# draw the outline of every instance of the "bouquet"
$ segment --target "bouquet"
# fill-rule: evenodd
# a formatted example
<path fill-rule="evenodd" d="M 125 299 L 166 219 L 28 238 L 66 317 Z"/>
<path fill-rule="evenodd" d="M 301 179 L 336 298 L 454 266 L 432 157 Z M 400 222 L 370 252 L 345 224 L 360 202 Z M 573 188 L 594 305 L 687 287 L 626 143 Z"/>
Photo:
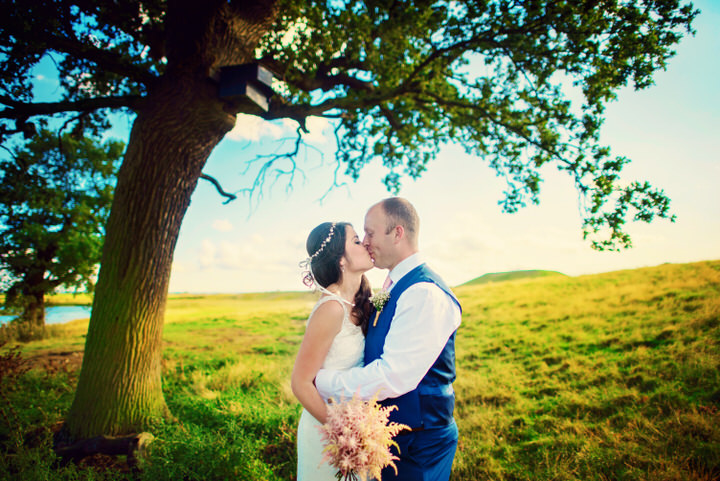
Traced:
<path fill-rule="evenodd" d="M 377 403 L 377 396 L 369 401 L 363 401 L 356 395 L 350 400 L 328 405 L 328 415 L 327 422 L 318 428 L 325 446 L 323 450 L 323 461 L 338 469 L 337 480 L 358 480 L 366 481 L 373 477 L 381 481 L 381 470 L 389 464 L 398 473 L 394 461 L 400 459 L 389 451 L 392 445 L 398 447 L 392 438 L 408 426 L 388 421 L 389 414 L 396 406 L 384 407 Z"/>

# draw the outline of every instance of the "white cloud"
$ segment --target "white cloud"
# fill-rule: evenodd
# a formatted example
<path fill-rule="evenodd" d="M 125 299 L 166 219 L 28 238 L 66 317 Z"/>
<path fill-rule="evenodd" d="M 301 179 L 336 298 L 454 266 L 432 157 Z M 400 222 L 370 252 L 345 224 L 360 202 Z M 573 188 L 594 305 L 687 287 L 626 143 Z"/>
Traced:
<path fill-rule="evenodd" d="M 306 126 L 310 133 L 304 133 L 303 137 L 306 142 L 313 143 L 322 143 L 327 142 L 329 138 L 332 134 L 329 130 L 331 126 L 330 122 L 326 119 L 322 117 L 316 117 L 315 116 L 307 118 Z"/>
<path fill-rule="evenodd" d="M 259 141 L 262 139 L 277 139 L 285 137 L 295 137 L 298 124 L 294 121 L 289 119 L 273 122 L 267 121 L 259 117 L 238 113 L 235 126 L 227 135 L 228 138 L 235 141 Z M 309 132 L 303 134 L 304 141 L 311 144 L 326 143 L 332 134 L 330 122 L 326 118 L 313 116 L 306 119 L 306 127 Z"/>
<path fill-rule="evenodd" d="M 203 267 L 209 267 L 213 265 L 215 260 L 217 250 L 214 243 L 208 239 L 204 239 L 201 244 L 197 259 L 200 266 Z"/>
<path fill-rule="evenodd" d="M 262 138 L 280 138 L 284 133 L 284 128 L 272 122 L 263 119 L 259 117 L 245 114 L 237 114 L 235 127 L 226 136 L 232 140 L 239 141 L 245 140 L 258 141 Z"/>
<path fill-rule="evenodd" d="M 229 232 L 233 230 L 233 226 L 229 220 L 225 219 L 216 219 L 212 224 L 212 228 L 220 232 Z"/>
<path fill-rule="evenodd" d="M 296 240 L 267 238 L 260 235 L 254 235 L 247 239 L 236 241 L 214 241 L 204 238 L 198 253 L 198 264 L 205 269 L 238 270 L 253 272 L 284 272 L 296 268 L 303 253 L 302 244 Z"/>

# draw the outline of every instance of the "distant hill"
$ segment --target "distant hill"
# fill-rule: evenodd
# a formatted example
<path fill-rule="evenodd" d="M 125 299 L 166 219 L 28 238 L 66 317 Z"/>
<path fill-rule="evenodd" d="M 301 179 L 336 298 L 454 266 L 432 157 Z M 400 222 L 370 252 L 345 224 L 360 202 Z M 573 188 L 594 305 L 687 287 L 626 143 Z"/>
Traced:
<path fill-rule="evenodd" d="M 467 282 L 461 285 L 474 285 L 495 282 L 501 282 L 526 278 L 532 278 L 552 276 L 566 276 L 566 275 L 556 271 L 536 270 L 520 270 L 518 271 L 514 271 L 494 273 L 488 273 L 484 275 Z"/>

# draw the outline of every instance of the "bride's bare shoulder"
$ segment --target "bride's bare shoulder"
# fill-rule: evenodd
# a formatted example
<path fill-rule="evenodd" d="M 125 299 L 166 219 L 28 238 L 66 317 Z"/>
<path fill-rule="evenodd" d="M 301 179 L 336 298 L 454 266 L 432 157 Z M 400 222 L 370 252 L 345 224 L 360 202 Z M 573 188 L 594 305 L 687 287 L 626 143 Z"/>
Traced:
<path fill-rule="evenodd" d="M 315 322 L 328 323 L 341 322 L 345 315 L 345 309 L 341 301 L 330 296 L 325 296 L 318 301 L 318 304 L 310 317 L 309 321 Z"/>

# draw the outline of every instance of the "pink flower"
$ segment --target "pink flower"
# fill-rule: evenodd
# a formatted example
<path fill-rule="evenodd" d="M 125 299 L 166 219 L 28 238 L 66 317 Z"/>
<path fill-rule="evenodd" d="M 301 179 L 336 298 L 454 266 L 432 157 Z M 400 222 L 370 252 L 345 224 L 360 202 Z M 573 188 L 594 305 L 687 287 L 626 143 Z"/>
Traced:
<path fill-rule="evenodd" d="M 349 479 L 365 481 L 371 477 L 381 481 L 381 470 L 387 466 L 392 466 L 397 472 L 394 461 L 399 459 L 390 452 L 390 447 L 397 444 L 393 441 L 393 437 L 408 426 L 388 421 L 390 413 L 396 406 L 384 407 L 377 403 L 377 396 L 369 401 L 363 401 L 356 394 L 352 399 L 329 405 L 327 422 L 318 428 L 325 444 L 323 460 L 338 469 L 338 479 Z"/>

